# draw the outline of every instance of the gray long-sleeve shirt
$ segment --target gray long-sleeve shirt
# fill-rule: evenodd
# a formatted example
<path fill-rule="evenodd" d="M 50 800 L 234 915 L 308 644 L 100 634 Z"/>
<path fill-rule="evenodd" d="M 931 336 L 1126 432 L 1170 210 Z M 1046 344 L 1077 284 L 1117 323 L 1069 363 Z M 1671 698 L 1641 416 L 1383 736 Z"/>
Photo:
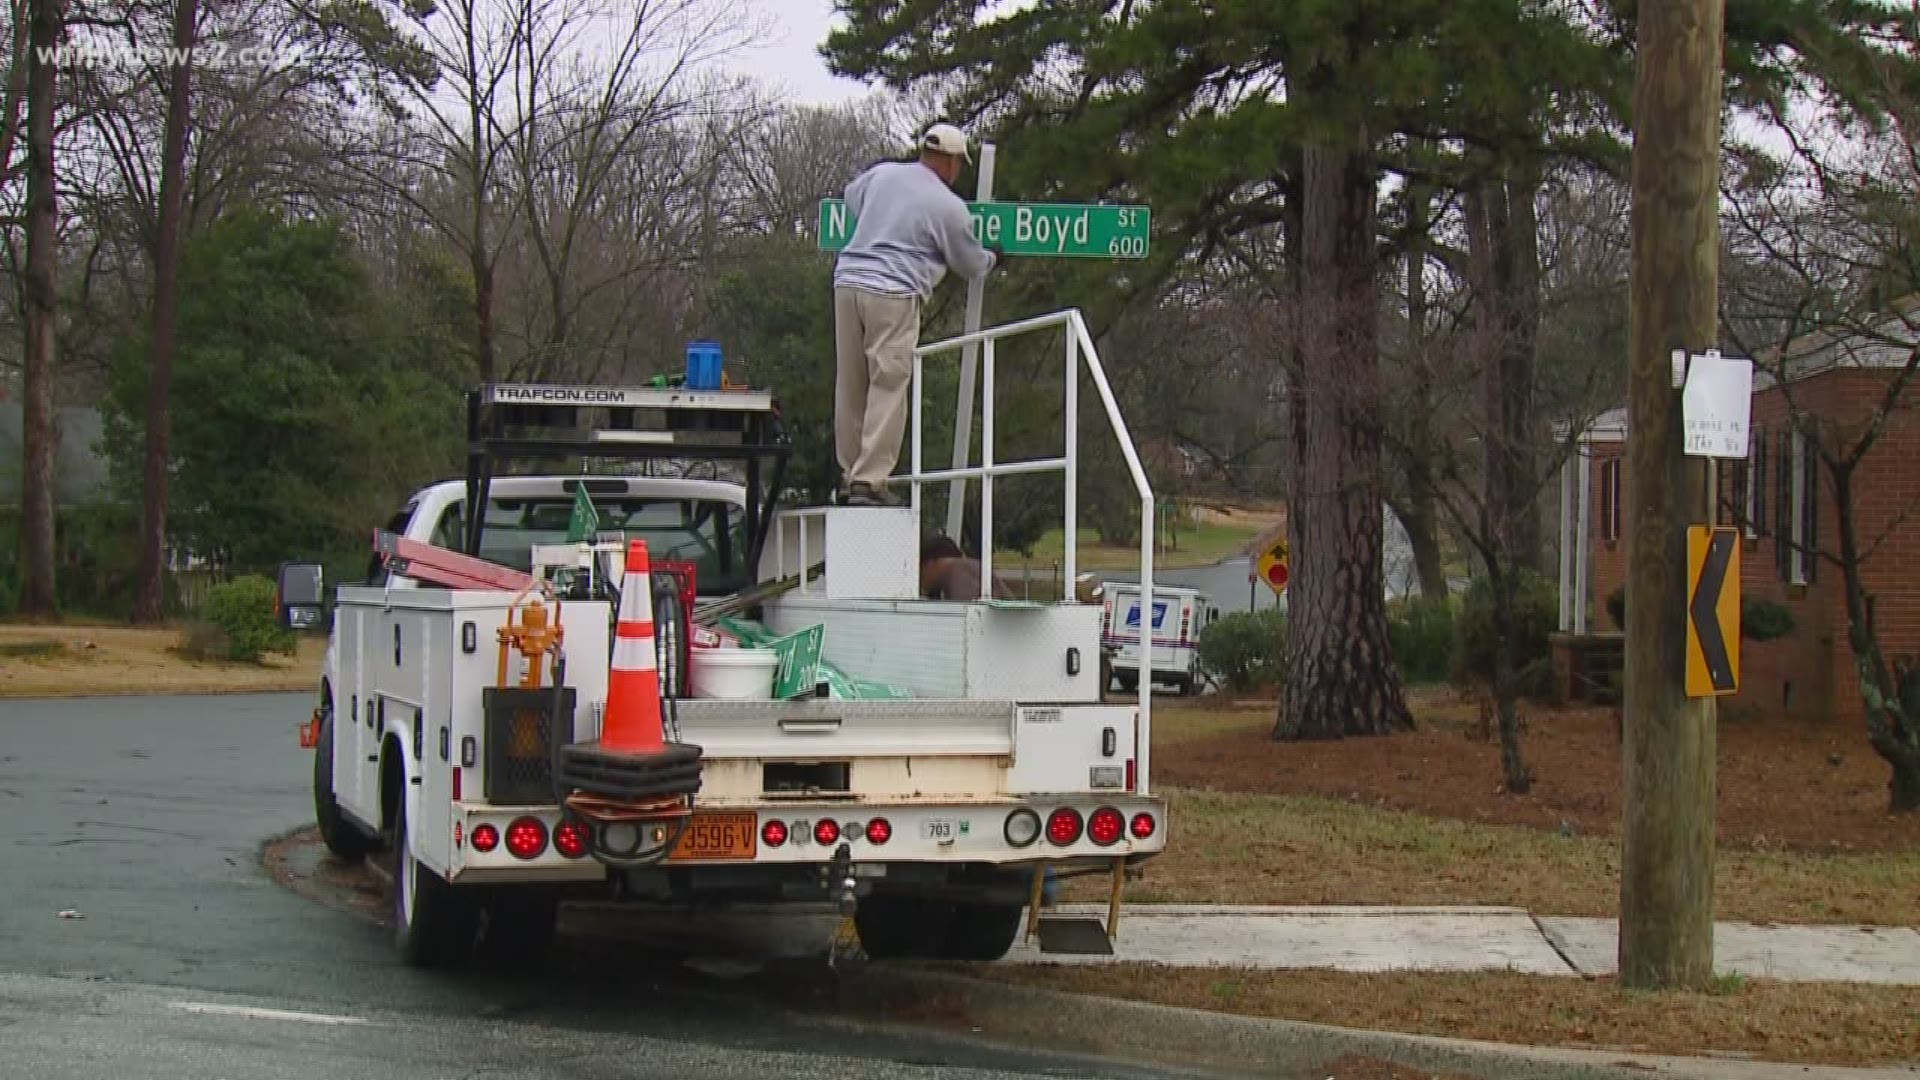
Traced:
<path fill-rule="evenodd" d="M 995 258 L 972 235 L 969 207 L 931 169 L 916 162 L 884 162 L 859 175 L 847 188 L 845 199 L 848 211 L 857 219 L 852 236 L 836 261 L 834 285 L 890 294 L 929 297 L 949 268 L 971 281 L 993 269 Z"/>

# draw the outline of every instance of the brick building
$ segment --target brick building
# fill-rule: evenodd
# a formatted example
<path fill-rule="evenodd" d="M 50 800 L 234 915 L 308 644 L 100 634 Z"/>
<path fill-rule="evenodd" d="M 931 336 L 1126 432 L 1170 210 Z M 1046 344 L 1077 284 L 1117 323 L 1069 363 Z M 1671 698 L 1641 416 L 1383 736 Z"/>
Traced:
<path fill-rule="evenodd" d="M 1908 349 L 1884 342 L 1824 332 L 1799 339 L 1757 362 L 1748 459 L 1719 464 L 1718 523 L 1740 528 L 1742 596 L 1782 603 L 1794 618 L 1791 632 L 1771 642 L 1742 641 L 1741 690 L 1722 705 L 1760 715 L 1858 722 L 1864 717 L 1850 644 L 1841 569 L 1820 553 L 1838 556 L 1837 506 L 1830 474 L 1818 458 L 1818 447 L 1843 452 L 1853 444 L 1906 362 Z M 1604 414 L 1588 427 L 1562 475 L 1561 633 L 1556 639 L 1559 663 L 1570 676 L 1617 664 L 1621 628 L 1608 610 L 1608 599 L 1625 585 L 1630 481 L 1625 460 L 1627 417 L 1624 407 Z M 1911 386 L 1853 477 L 1854 520 L 1860 546 L 1873 552 L 1862 568 L 1887 658 L 1920 654 L 1920 408 L 1920 393 Z M 1890 336 L 1913 336 L 1894 322 L 1884 331 Z"/>

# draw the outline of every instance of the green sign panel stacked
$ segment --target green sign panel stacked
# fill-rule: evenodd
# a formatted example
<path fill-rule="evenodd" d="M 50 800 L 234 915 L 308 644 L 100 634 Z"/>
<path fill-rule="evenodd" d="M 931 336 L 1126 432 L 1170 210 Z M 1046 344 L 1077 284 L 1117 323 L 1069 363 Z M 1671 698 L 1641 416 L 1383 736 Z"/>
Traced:
<path fill-rule="evenodd" d="M 1150 214 L 1148 207 L 1098 204 L 1040 204 L 988 202 L 969 204 L 975 237 L 985 245 L 998 246 L 1009 256 L 1025 256 L 1116 259 L 1143 259 L 1148 253 Z M 841 250 L 848 244 L 856 221 L 842 200 L 832 199 L 820 203 L 819 243 L 822 250 Z"/>

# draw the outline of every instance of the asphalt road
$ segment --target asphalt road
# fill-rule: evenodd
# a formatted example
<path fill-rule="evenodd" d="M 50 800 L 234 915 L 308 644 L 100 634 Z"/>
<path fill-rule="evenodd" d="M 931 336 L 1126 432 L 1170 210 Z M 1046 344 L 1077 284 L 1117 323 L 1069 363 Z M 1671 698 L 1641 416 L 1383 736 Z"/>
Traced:
<path fill-rule="evenodd" d="M 763 979 L 736 980 L 699 974 L 677 956 L 618 942 L 571 944 L 545 974 L 423 973 L 401 966 L 371 921 L 297 896 L 272 881 L 258 863 L 262 841 L 310 823 L 309 756 L 297 747 L 294 726 L 312 701 L 308 694 L 0 702 L 0 1075 L 41 1078 L 354 1078 L 399 1077 L 637 1078 L 1086 1076 L 1131 1078 L 1185 1075 L 1114 1062 L 998 1047 L 956 1036 L 859 1024 L 833 1016 L 830 989 L 805 988 L 786 997 L 824 999 L 825 1008 L 788 1008 L 768 1002 Z"/>

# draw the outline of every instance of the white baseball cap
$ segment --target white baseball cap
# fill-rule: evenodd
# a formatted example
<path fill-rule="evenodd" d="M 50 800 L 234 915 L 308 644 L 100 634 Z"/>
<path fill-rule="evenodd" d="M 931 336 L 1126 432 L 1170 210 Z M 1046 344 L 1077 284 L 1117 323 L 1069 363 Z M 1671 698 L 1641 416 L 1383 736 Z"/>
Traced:
<path fill-rule="evenodd" d="M 966 161 L 971 162 L 967 139 L 964 133 L 956 126 L 946 123 L 938 123 L 929 128 L 922 137 L 921 148 L 942 153 L 960 156 Z"/>

